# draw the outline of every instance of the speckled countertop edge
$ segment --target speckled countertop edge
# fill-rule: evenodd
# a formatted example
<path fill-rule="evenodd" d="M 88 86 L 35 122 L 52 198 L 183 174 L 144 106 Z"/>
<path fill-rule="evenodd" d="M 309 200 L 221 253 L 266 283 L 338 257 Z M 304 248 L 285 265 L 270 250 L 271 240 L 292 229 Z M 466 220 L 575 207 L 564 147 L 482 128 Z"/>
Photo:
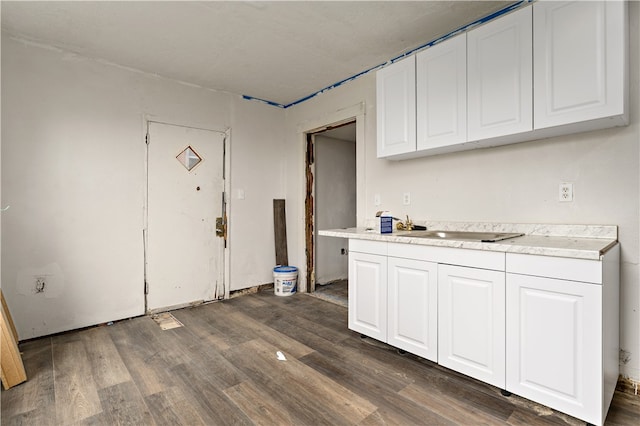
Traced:
<path fill-rule="evenodd" d="M 478 224 L 454 222 L 425 222 L 428 230 L 445 230 L 495 232 L 515 232 L 524 233 L 524 236 L 491 243 L 471 241 L 430 239 L 410 236 L 408 231 L 395 231 L 391 234 L 380 234 L 365 228 L 358 228 L 323 230 L 319 231 L 319 235 L 331 237 L 346 238 L 403 243 L 410 244 L 515 253 L 594 260 L 599 260 L 604 253 L 617 243 L 617 225 L 555 225 L 517 224 L 492 224 L 484 223 Z"/>

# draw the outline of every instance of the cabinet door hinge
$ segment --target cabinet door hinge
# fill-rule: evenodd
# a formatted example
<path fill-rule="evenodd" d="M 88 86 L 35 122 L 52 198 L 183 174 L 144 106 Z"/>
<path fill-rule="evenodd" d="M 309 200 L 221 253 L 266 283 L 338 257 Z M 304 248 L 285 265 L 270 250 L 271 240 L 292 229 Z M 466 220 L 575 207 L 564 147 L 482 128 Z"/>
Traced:
<path fill-rule="evenodd" d="M 149 294 L 149 286 L 147 281 L 145 281 L 144 286 L 144 294 L 147 295 Z"/>

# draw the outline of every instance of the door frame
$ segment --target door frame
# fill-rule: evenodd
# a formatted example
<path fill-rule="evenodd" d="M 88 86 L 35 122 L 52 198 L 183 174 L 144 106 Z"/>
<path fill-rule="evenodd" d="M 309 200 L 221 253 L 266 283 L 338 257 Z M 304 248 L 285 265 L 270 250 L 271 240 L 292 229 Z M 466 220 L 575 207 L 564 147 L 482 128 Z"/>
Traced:
<path fill-rule="evenodd" d="M 316 263 L 315 254 L 315 186 L 314 180 L 315 174 L 313 137 L 316 134 L 354 122 L 356 126 L 356 217 L 358 226 L 364 226 L 364 220 L 362 216 L 365 210 L 365 146 L 365 104 L 362 102 L 353 106 L 339 110 L 332 114 L 309 123 L 300 130 L 303 149 L 303 181 L 304 201 L 302 212 L 304 219 L 304 228 L 302 234 L 304 238 L 305 266 L 304 281 L 300 287 L 301 292 L 314 292 L 316 284 L 315 279 L 315 267 Z"/>
<path fill-rule="evenodd" d="M 150 123 L 197 129 L 219 133 L 224 135 L 223 148 L 223 219 L 226 229 L 226 233 L 221 263 L 223 267 L 222 280 L 222 291 L 215 300 L 228 299 L 230 294 L 229 284 L 230 280 L 230 259 L 229 252 L 230 248 L 229 219 L 231 215 L 231 211 L 230 182 L 231 149 L 230 151 L 231 128 L 220 130 L 196 123 L 188 123 L 163 120 L 143 114 L 143 133 L 142 140 L 145 145 L 144 164 L 143 223 L 142 235 L 143 257 L 143 281 L 142 289 L 144 297 L 144 314 L 151 314 L 156 312 L 176 309 L 192 305 L 190 303 L 172 306 L 158 310 L 150 311 L 147 304 L 148 285 L 147 278 L 147 257 L 148 241 L 147 237 L 148 223 L 148 192 L 149 176 L 148 172 L 149 162 L 148 139 Z"/>

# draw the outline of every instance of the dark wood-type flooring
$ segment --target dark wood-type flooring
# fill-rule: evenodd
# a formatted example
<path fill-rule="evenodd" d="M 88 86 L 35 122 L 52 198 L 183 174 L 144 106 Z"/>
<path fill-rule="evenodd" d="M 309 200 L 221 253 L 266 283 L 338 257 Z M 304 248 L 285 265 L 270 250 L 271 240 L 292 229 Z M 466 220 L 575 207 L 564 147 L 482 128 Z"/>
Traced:
<path fill-rule="evenodd" d="M 147 425 L 228 425 L 232 424 L 295 425 L 484 425 L 578 425 L 580 421 L 518 397 L 503 397 L 498 389 L 463 376 L 411 355 L 401 355 L 393 348 L 371 339 L 364 339 L 347 329 L 347 309 L 304 294 L 276 298 L 272 290 L 172 312 L 185 326 L 164 331 L 148 316 L 25 342 L 20 345 L 29 381 L 2 393 L 2 425 Z M 640 425 L 640 401 L 637 396 L 616 392 L 606 425 Z M 278 361 L 276 351 L 285 354 L 286 361 Z"/>

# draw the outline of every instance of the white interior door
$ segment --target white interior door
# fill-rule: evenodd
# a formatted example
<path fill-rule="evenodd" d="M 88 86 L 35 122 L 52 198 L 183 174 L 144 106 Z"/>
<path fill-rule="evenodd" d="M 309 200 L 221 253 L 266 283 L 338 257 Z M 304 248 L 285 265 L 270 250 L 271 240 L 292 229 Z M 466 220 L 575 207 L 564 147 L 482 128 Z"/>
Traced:
<path fill-rule="evenodd" d="M 224 239 L 216 236 L 216 217 L 223 217 L 224 165 L 225 133 L 173 125 L 150 122 L 148 137 L 148 167 L 146 255 L 147 312 L 159 311 L 223 297 L 224 292 Z"/>

